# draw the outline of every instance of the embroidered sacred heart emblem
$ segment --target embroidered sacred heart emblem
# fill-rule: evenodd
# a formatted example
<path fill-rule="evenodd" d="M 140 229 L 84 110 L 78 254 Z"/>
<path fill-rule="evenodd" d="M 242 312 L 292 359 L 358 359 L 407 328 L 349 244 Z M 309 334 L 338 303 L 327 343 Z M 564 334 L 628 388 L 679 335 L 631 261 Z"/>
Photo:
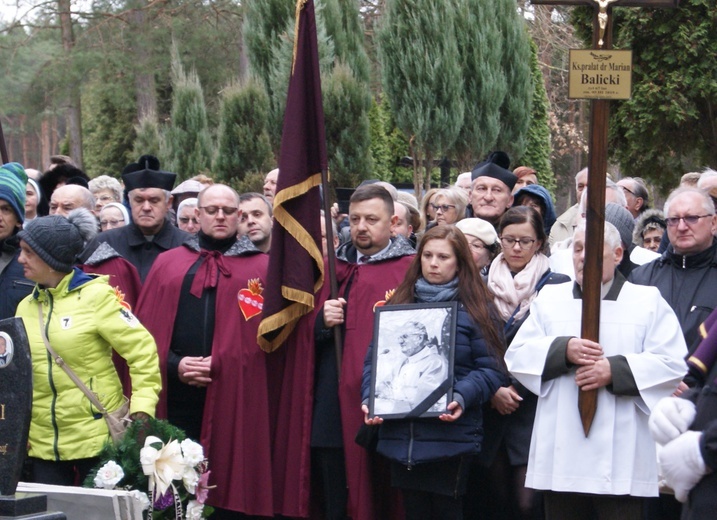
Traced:
<path fill-rule="evenodd" d="M 380 301 L 376 302 L 373 307 L 373 311 L 375 314 L 376 309 L 385 305 L 392 297 L 395 293 L 396 289 L 392 289 L 385 292 L 385 299 Z"/>
<path fill-rule="evenodd" d="M 241 289 L 238 294 L 238 304 L 241 311 L 247 321 L 261 312 L 263 307 L 264 299 L 261 293 L 263 292 L 263 288 L 259 279 L 251 279 L 248 283 L 248 288 Z"/>

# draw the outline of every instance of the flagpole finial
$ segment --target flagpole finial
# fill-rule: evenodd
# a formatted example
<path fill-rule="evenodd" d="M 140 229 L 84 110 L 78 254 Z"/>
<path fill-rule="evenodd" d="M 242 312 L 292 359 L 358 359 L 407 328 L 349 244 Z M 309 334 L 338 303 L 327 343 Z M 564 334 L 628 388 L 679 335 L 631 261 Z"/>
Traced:
<path fill-rule="evenodd" d="M 295 28 L 293 49 L 292 60 L 292 76 L 293 74 L 296 61 L 297 57 L 299 32 L 300 18 L 301 11 L 304 7 L 308 0 L 297 0 L 295 15 Z"/>

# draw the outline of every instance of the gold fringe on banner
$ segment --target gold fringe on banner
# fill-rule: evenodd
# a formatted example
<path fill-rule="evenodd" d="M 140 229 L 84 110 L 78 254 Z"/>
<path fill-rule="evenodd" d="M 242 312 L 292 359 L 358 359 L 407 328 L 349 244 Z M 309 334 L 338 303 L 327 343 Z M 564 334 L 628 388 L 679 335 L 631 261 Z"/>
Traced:
<path fill-rule="evenodd" d="M 301 12 L 308 0 L 297 0 L 295 15 L 295 34 L 293 47 L 292 68 L 292 76 L 293 74 L 298 51 L 297 49 L 298 45 L 300 16 Z"/>

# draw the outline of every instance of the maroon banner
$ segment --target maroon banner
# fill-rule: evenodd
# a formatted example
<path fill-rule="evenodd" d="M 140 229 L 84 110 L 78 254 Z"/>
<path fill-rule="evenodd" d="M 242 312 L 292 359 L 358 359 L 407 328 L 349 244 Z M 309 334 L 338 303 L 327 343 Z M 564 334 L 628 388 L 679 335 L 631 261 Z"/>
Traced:
<path fill-rule="evenodd" d="M 324 267 L 321 246 L 320 210 L 320 189 L 322 173 L 327 171 L 327 158 L 314 5 L 313 0 L 298 0 L 296 8 L 296 26 L 293 63 L 284 118 L 277 189 L 274 201 L 274 222 L 266 287 L 264 294 L 263 315 L 258 331 L 258 343 L 264 351 L 271 352 L 278 348 L 290 334 L 300 317 L 312 311 L 314 307 L 314 296 L 324 283 Z"/>

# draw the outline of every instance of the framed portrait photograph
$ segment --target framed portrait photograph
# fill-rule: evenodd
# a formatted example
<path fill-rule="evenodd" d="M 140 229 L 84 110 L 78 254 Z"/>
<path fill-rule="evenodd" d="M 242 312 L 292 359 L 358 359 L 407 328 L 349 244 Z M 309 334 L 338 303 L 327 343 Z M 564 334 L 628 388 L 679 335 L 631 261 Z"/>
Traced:
<path fill-rule="evenodd" d="M 392 305 L 376 308 L 373 343 L 369 408 L 371 418 L 377 416 L 387 419 L 426 417 L 436 417 L 447 412 L 447 406 L 452 400 L 452 395 L 457 309 L 457 302 L 443 302 L 439 303 Z"/>

